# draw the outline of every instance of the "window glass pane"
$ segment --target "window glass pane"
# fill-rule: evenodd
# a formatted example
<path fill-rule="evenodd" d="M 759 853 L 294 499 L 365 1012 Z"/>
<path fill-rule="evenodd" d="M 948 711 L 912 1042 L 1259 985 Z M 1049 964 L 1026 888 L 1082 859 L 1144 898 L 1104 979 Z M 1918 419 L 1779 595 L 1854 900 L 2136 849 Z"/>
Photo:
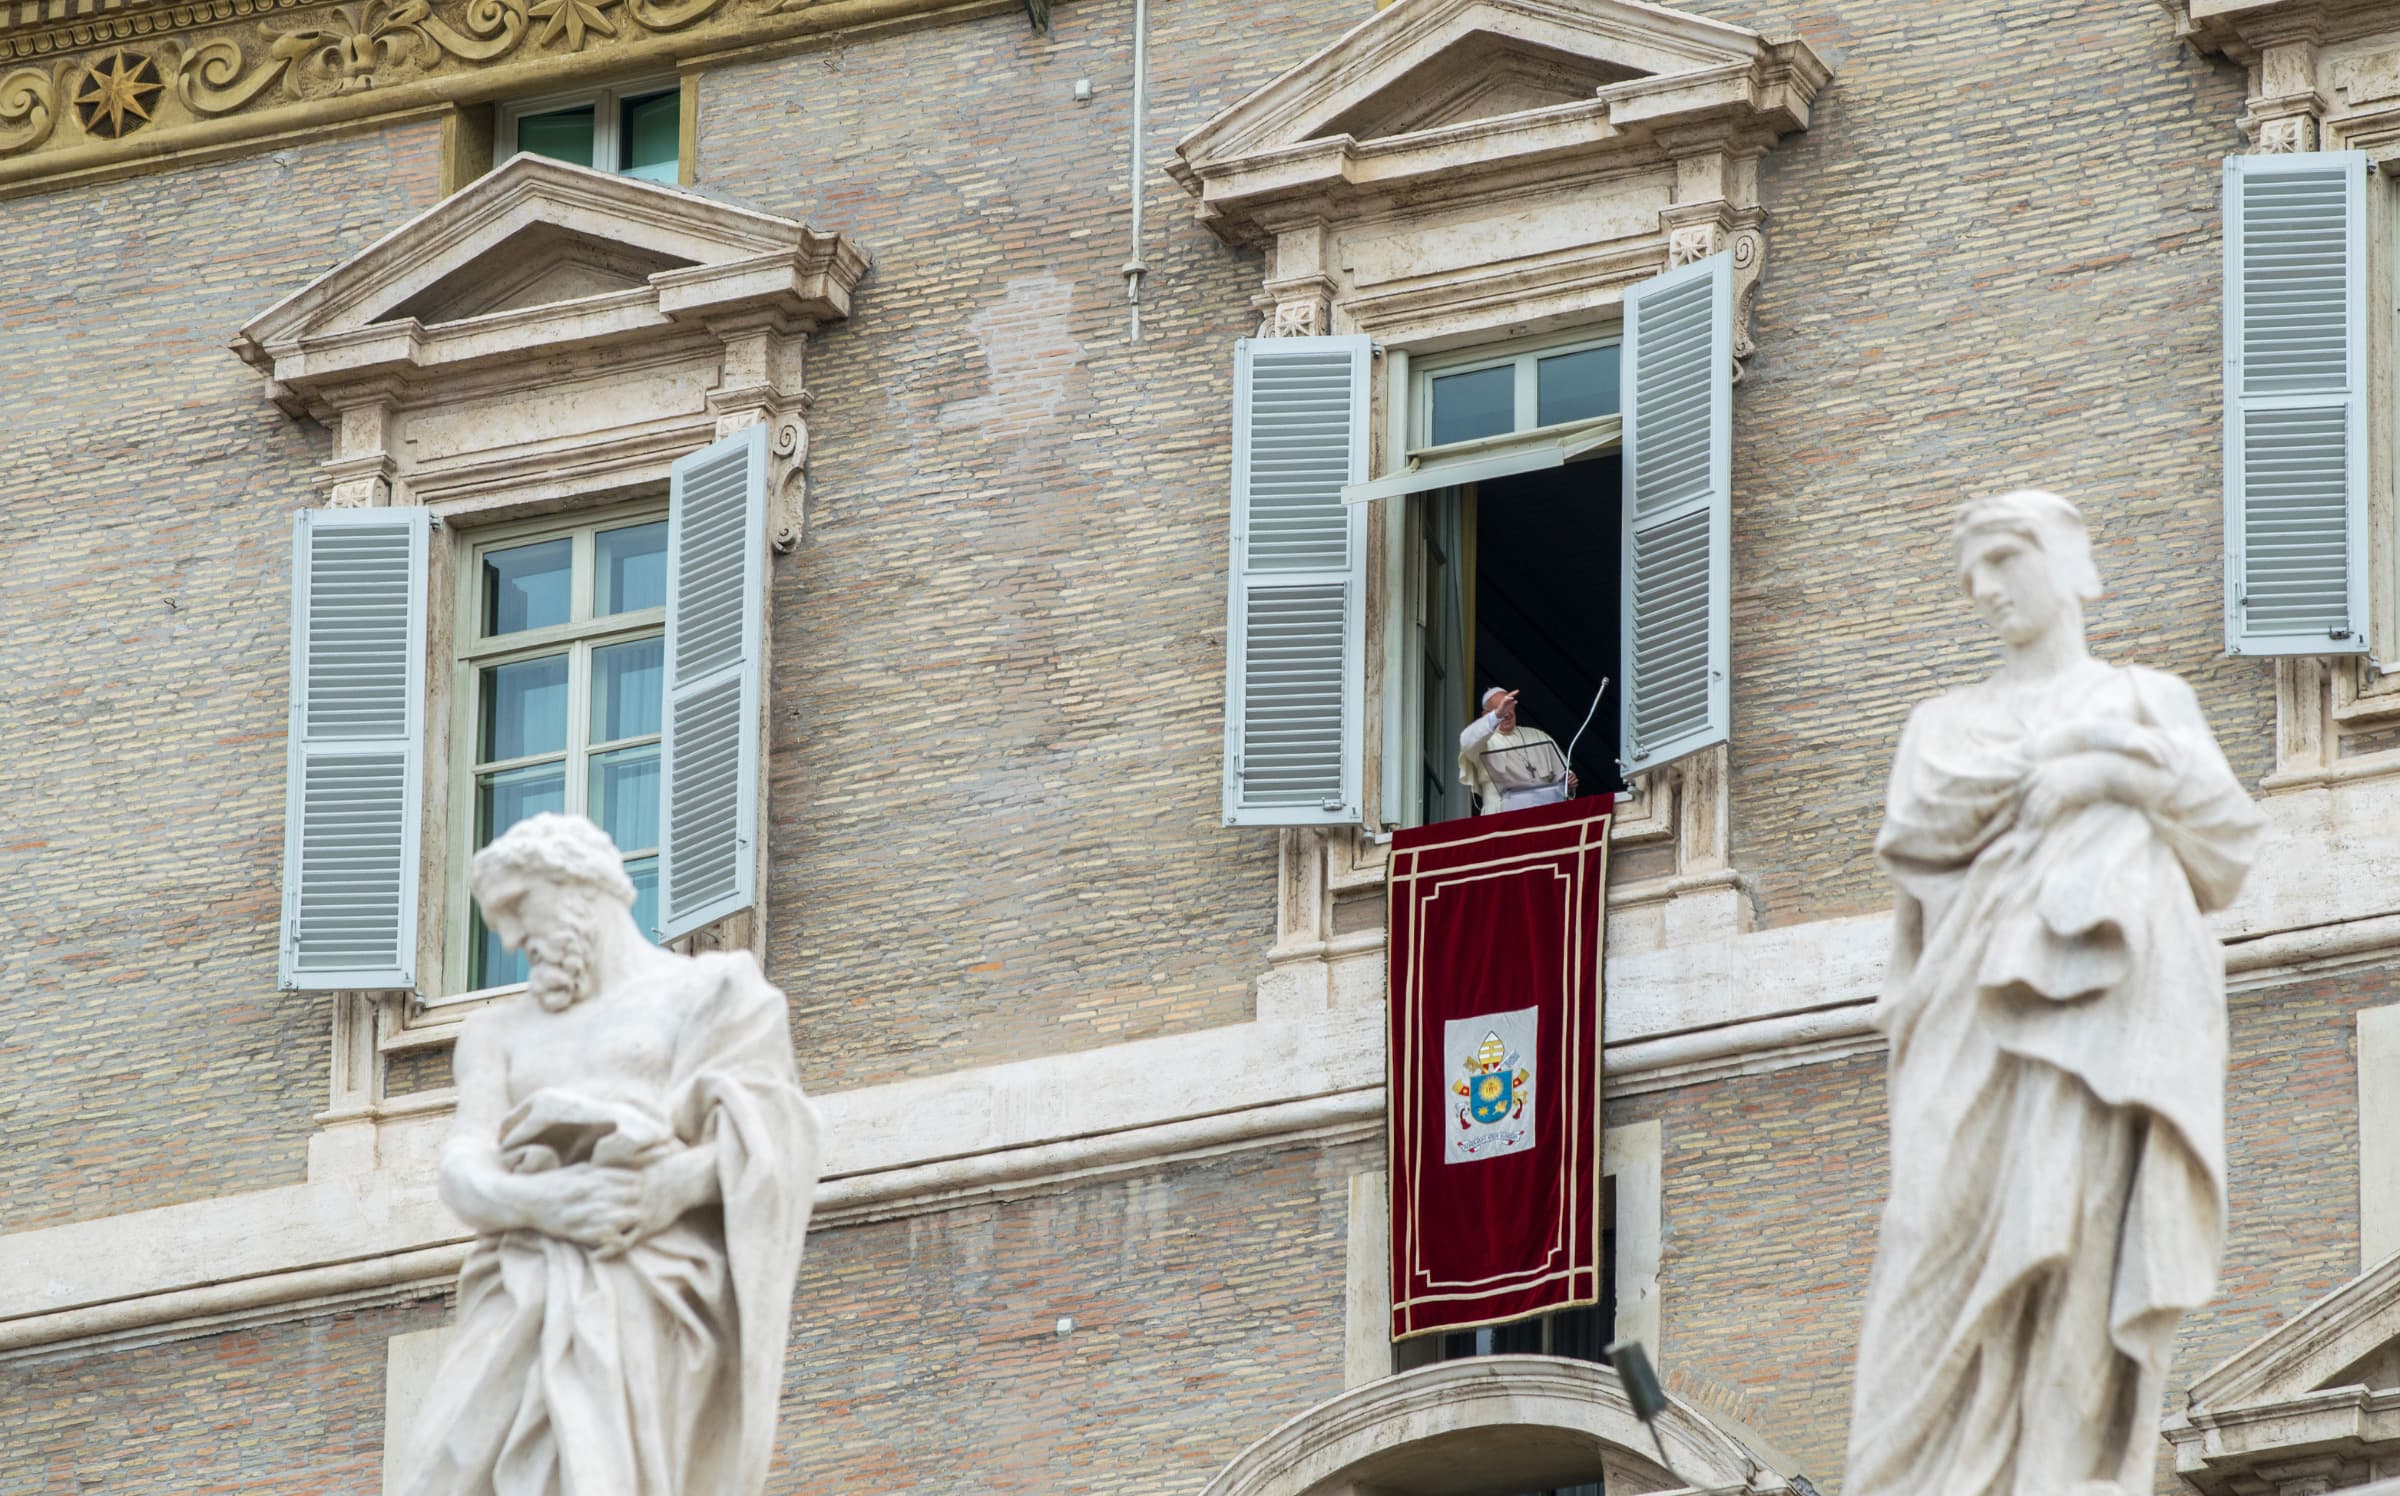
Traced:
<path fill-rule="evenodd" d="M 630 175 L 671 183 L 677 179 L 679 159 L 680 96 L 675 90 L 641 98 L 624 100 L 621 105 L 620 154 L 618 169 Z"/>
<path fill-rule="evenodd" d="M 482 632 L 489 637 L 569 622 L 571 613 L 572 540 L 563 538 L 487 552 L 483 561 L 482 602 Z"/>
<path fill-rule="evenodd" d="M 1514 366 L 1503 366 L 1434 378 L 1430 381 L 1431 395 L 1430 444 L 1439 445 L 1507 433 L 1514 429 Z"/>
<path fill-rule="evenodd" d="M 549 157 L 589 167 L 598 165 L 593 158 L 595 142 L 595 115 L 593 106 L 588 104 L 535 115 L 520 116 L 517 121 L 517 149 L 522 152 Z"/>
<path fill-rule="evenodd" d="M 562 751 L 566 744 L 568 659 L 563 653 L 491 667 L 482 673 L 479 762 L 494 762 Z"/>
<path fill-rule="evenodd" d="M 667 523 L 659 522 L 603 531 L 596 538 L 595 615 L 603 616 L 665 606 Z"/>
<path fill-rule="evenodd" d="M 653 637 L 597 648 L 593 655 L 593 694 L 589 733 L 591 743 L 600 744 L 660 733 L 663 696 L 663 638 Z"/>
<path fill-rule="evenodd" d="M 629 859 L 625 870 L 637 893 L 631 912 L 638 928 L 655 942 L 659 926 L 658 893 L 658 862 L 656 857 Z"/>
<path fill-rule="evenodd" d="M 558 812 L 564 810 L 564 766 L 556 762 L 507 770 L 477 776 L 477 848 L 483 847 L 523 819 L 542 812 Z"/>
<path fill-rule="evenodd" d="M 660 748 L 656 744 L 593 756 L 589 778 L 589 816 L 626 852 L 643 852 L 659 844 Z"/>
<path fill-rule="evenodd" d="M 486 927 L 478 910 L 473 915 L 472 962 L 469 980 L 470 989 L 480 989 L 526 981 L 529 975 L 529 959 L 524 952 L 509 952 L 504 949 L 498 936 Z"/>
<path fill-rule="evenodd" d="M 1619 348 L 1608 346 L 1543 358 L 1537 362 L 1537 424 L 1545 426 L 1607 415 L 1619 411 Z"/>

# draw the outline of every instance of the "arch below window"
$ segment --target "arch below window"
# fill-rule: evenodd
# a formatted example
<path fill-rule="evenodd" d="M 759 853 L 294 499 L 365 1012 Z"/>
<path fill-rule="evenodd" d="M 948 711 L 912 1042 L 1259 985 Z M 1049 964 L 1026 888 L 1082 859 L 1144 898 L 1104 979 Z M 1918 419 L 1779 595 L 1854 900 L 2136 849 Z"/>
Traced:
<path fill-rule="evenodd" d="M 1603 1481 L 1611 1496 L 1670 1491 L 1789 1492 L 1794 1488 L 1733 1435 L 1672 1397 L 1657 1426 L 1673 1471 L 1663 1469 L 1648 1429 L 1636 1418 L 1614 1373 L 1604 1366 L 1541 1356 L 1499 1356 L 1444 1363 L 1370 1383 L 1314 1407 L 1259 1440 L 1221 1471 L 1202 1496 L 1505 1496 Z"/>

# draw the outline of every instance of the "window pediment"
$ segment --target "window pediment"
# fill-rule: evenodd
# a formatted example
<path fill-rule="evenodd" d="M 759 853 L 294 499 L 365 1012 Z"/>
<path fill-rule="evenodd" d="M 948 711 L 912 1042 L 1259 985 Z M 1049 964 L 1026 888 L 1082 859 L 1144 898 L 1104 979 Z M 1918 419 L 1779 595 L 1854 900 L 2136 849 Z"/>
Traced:
<path fill-rule="evenodd" d="M 1202 201 L 1202 219 L 1233 242 L 1261 242 L 1282 219 L 1364 217 L 1406 192 L 1411 202 L 1491 190 L 1496 174 L 1516 170 L 1551 180 L 1668 160 L 1660 135 L 1673 129 L 1676 155 L 1713 141 L 1754 156 L 1787 131 L 1805 127 L 1811 103 L 1830 72 L 1803 41 L 1772 41 L 1757 32 L 1628 0 L 1400 0 L 1308 60 L 1226 110 L 1181 142 L 1171 171 Z"/>
<path fill-rule="evenodd" d="M 2270 1330 L 2197 1380 L 2190 1389 L 2188 1409 L 2169 1420 L 2162 1431 L 2174 1450 L 2177 1473 L 2194 1487 L 2213 1496 L 2260 1488 L 2247 1483 L 2261 1472 L 2290 1467 L 2293 1460 L 2339 1452 L 2345 1460 L 2400 1458 L 2400 1257 L 2393 1256 Z"/>
<path fill-rule="evenodd" d="M 796 333 L 847 316 L 850 293 L 870 262 L 851 240 L 682 189 L 522 154 L 321 276 L 248 323 L 233 344 L 236 352 L 272 380 L 271 395 L 287 411 L 323 419 L 366 395 L 387 399 L 433 369 L 495 371 L 553 354 L 750 319 Z"/>

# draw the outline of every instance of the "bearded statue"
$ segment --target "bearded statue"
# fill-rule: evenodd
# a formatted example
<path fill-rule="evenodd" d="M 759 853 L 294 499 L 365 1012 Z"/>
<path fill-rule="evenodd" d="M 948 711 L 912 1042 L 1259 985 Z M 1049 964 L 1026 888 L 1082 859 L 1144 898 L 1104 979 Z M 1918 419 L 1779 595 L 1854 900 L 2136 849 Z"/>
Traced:
<path fill-rule="evenodd" d="M 427 1496 L 756 1496 L 768 1470 L 793 1289 L 819 1169 L 819 1118 L 798 1084 L 786 1003 L 747 952 L 689 958 L 652 946 L 629 914 L 635 894 L 611 839 L 584 818 L 543 813 L 519 823 L 474 858 L 470 882 L 488 928 L 531 961 L 528 989 L 466 1019 L 454 1055 L 458 1111 L 440 1163 L 442 1200 L 479 1235 L 461 1275 L 456 1332 L 422 1416 L 400 1490 Z"/>

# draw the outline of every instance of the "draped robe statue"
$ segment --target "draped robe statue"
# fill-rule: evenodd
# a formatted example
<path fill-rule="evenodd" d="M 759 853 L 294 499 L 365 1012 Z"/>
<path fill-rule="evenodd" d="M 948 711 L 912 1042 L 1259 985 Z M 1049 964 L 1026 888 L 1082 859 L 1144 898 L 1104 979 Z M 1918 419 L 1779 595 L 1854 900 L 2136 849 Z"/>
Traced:
<path fill-rule="evenodd" d="M 2081 601 L 2099 592 L 2081 516 L 2057 496 L 2026 490 L 1968 504 L 1957 519 L 1960 584 L 2004 641 L 2005 664 L 1992 679 L 1919 704 L 1902 736 L 1876 852 L 1897 886 L 1894 950 L 1877 1020 L 1890 1039 L 1891 1182 L 1861 1334 L 1845 1489 L 1851 1496 L 2127 1496 L 2151 1490 L 2162 1384 L 2180 1317 L 2213 1295 L 2226 1211 L 2223 1118 L 2226 1042 L 2222 949 L 2201 918 L 2233 899 L 2250 862 L 2261 819 L 2229 769 L 2188 687 L 2172 675 L 2094 661 L 2084 652 Z"/>
<path fill-rule="evenodd" d="M 543 814 L 519 823 L 475 858 L 473 888 L 491 930 L 533 958 L 528 991 L 468 1018 L 455 1053 L 459 1106 L 442 1162 L 442 1198 L 480 1235 L 462 1272 L 456 1330 L 423 1410 L 399 1488 L 409 1496 L 757 1496 L 766 1476 L 783 1373 L 789 1309 L 818 1172 L 818 1117 L 798 1086 L 786 1002 L 747 953 L 690 959 L 652 947 L 629 916 L 634 892 L 609 837 L 582 818 Z"/>

